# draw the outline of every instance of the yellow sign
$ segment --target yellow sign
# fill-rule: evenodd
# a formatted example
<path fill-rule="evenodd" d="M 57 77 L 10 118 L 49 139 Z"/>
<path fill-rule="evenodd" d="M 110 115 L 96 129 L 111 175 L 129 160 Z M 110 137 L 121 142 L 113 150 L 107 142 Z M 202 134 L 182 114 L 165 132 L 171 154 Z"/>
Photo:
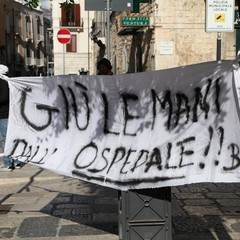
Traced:
<path fill-rule="evenodd" d="M 215 22 L 225 22 L 225 14 L 215 14 Z"/>

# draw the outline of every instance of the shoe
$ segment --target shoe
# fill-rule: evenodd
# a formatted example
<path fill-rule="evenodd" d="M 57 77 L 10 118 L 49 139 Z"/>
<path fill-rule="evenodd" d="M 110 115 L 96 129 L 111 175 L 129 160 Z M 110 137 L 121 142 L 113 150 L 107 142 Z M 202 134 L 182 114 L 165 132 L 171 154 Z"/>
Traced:
<path fill-rule="evenodd" d="M 13 171 L 14 168 L 10 166 L 8 167 L 6 167 L 2 165 L 0 168 L 0 172 L 9 172 Z"/>
<path fill-rule="evenodd" d="M 16 163 L 18 164 L 14 165 L 14 168 L 18 169 L 22 168 L 22 167 L 21 163 Z"/>

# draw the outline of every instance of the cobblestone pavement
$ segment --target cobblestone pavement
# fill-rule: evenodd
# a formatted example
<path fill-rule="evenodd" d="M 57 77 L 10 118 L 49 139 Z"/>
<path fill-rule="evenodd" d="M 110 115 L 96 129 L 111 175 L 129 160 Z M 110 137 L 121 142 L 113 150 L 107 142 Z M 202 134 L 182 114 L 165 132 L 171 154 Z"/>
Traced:
<path fill-rule="evenodd" d="M 200 184 L 194 184 L 172 188 L 172 214 L 173 236 L 173 240 L 212 240 L 216 239 L 223 240 L 240 240 L 240 183 L 202 183 Z"/>
<path fill-rule="evenodd" d="M 55 174 L 46 170 L 41 169 L 27 163 L 22 169 L 17 169 L 12 172 L 0 172 L 0 239 L 45 240 L 57 239 L 72 240 L 78 239 L 83 240 L 118 240 L 118 207 L 117 190 L 107 188 Z M 225 184 L 211 184 L 195 184 L 183 186 L 172 187 L 172 218 L 173 240 L 212 240 L 216 239 L 225 240 L 240 240 L 240 184 L 233 183 Z"/>

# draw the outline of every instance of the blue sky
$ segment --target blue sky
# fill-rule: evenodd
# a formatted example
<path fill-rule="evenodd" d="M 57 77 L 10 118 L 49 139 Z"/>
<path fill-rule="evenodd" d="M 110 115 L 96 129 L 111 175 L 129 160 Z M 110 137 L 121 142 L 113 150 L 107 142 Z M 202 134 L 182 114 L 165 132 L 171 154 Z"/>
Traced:
<path fill-rule="evenodd" d="M 50 8 L 50 0 L 40 0 L 40 3 L 42 7 L 46 8 Z"/>

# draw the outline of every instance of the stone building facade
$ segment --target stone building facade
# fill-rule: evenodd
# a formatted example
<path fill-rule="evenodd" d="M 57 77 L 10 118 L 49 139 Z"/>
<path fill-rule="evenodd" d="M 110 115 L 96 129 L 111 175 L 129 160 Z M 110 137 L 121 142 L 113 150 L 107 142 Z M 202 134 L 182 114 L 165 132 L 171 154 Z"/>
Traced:
<path fill-rule="evenodd" d="M 54 75 L 71 74 L 93 74 L 94 65 L 93 54 L 93 43 L 89 37 L 91 29 L 94 12 L 85 11 L 85 0 L 75 0 L 72 9 L 68 10 L 63 7 L 61 9 L 59 4 L 65 2 L 61 0 L 51 0 L 52 10 L 52 16 L 53 42 L 54 64 Z M 61 29 L 68 29 L 71 35 L 71 39 L 69 43 L 65 44 L 61 44 L 58 40 L 58 31 Z"/>
<path fill-rule="evenodd" d="M 43 12 L 39 10 L 35 9 L 31 9 L 25 6 L 21 2 L 17 2 L 13 0 L 0 0 L 0 24 L 2 31 L 0 35 L 0 63 L 8 66 L 9 70 L 9 76 L 21 76 L 32 75 L 30 76 L 42 75 L 44 74 L 45 64 L 44 60 L 45 56 L 44 35 L 44 21 Z"/>
<path fill-rule="evenodd" d="M 149 0 L 149 3 L 141 3 L 139 13 L 125 12 L 111 12 L 111 60 L 113 64 L 115 74 L 129 73 L 136 72 L 157 70 L 209 61 L 215 61 L 217 52 L 217 41 L 218 33 L 205 31 L 205 0 L 173 0 L 169 1 L 159 0 Z M 221 33 L 221 60 L 234 59 L 236 55 L 236 31 L 233 32 Z M 122 26 L 122 18 L 125 17 L 146 17 L 150 20 L 148 26 Z"/>

